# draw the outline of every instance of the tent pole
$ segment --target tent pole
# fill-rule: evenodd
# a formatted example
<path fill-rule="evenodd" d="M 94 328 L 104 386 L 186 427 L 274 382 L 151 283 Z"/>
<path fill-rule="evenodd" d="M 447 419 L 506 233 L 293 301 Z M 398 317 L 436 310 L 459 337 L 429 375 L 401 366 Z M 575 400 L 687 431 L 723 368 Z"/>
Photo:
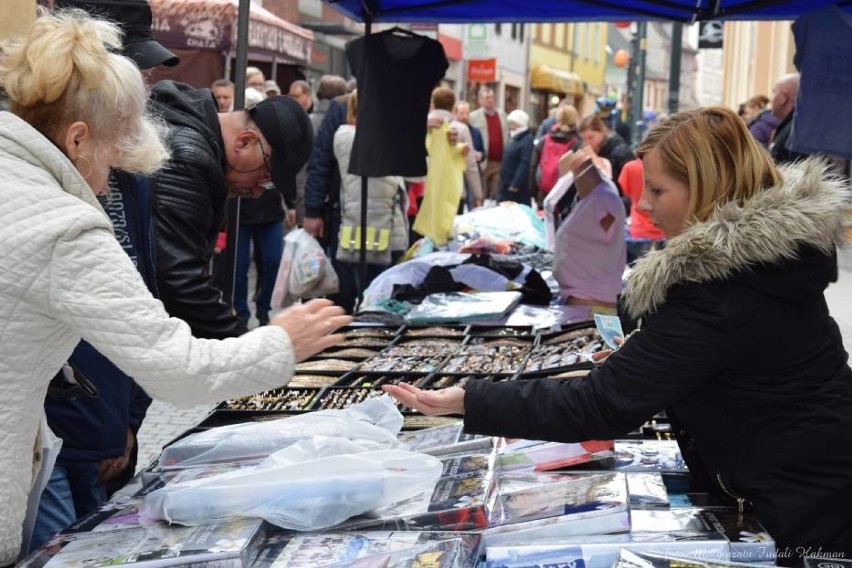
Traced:
<path fill-rule="evenodd" d="M 243 109 L 245 105 L 245 77 L 247 66 L 247 51 L 250 10 L 251 0 L 239 0 L 239 6 L 236 39 L 235 74 L 235 86 L 234 109 L 237 110 Z"/>
<path fill-rule="evenodd" d="M 366 243 L 368 199 L 368 176 L 361 176 L 361 207 L 360 238 L 359 261 L 357 283 L 357 288 L 358 296 L 356 301 L 356 305 L 353 311 L 357 311 L 360 306 L 367 280 L 367 256 Z M 369 14 L 365 14 L 364 22 L 365 28 L 365 36 L 370 35 L 372 26 L 372 19 Z M 358 103 L 362 104 L 363 100 Z"/>
<path fill-rule="evenodd" d="M 642 137 L 642 124 L 644 100 L 645 58 L 647 47 L 647 22 L 640 20 L 637 24 L 635 57 L 631 64 L 635 64 L 635 82 L 633 86 L 633 93 L 631 101 L 632 128 L 631 137 L 631 141 L 634 147 L 639 143 Z"/>
<path fill-rule="evenodd" d="M 222 280 L 223 286 L 223 296 L 233 307 L 234 299 L 234 286 L 239 227 L 239 215 L 241 199 L 240 197 L 227 200 L 226 223 L 227 236 L 225 252 L 224 271 Z M 234 110 L 244 109 L 245 104 L 245 73 L 247 65 L 247 47 L 250 7 L 250 0 L 239 0 L 236 42 Z M 226 72 L 230 71 L 229 65 L 230 53 L 226 65 Z"/>
<path fill-rule="evenodd" d="M 683 24 L 680 22 L 673 22 L 672 27 L 670 54 L 669 92 L 668 97 L 668 110 L 669 116 L 677 113 L 679 109 L 680 87 L 683 36 Z"/>

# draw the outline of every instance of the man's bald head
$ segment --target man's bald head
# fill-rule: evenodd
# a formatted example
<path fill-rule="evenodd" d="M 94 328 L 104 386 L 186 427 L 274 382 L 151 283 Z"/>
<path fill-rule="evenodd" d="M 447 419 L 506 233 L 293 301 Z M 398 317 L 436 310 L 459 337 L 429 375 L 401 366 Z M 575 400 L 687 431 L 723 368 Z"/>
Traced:
<path fill-rule="evenodd" d="M 800 77 L 798 73 L 785 74 L 777 80 L 772 90 L 773 95 L 772 102 L 772 113 L 778 118 L 783 119 L 787 117 L 792 111 L 795 106 Z"/>

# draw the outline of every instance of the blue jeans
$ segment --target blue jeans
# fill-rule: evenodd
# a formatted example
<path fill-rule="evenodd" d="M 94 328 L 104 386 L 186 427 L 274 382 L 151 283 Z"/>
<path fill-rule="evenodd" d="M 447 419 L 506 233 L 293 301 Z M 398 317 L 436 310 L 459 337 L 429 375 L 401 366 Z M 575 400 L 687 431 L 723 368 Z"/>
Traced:
<path fill-rule="evenodd" d="M 282 220 L 269 223 L 253 225 L 239 225 L 234 290 L 234 306 L 240 319 L 248 321 L 250 314 L 248 303 L 248 273 L 252 258 L 251 245 L 253 243 L 259 259 L 258 274 L 258 292 L 255 299 L 258 320 L 266 320 L 271 307 L 271 297 L 278 271 L 283 249 L 284 228 Z"/>
<path fill-rule="evenodd" d="M 77 519 L 93 510 L 106 501 L 106 493 L 102 484 L 98 483 L 98 471 L 96 463 L 57 464 L 41 496 L 30 547 L 31 552 Z"/>

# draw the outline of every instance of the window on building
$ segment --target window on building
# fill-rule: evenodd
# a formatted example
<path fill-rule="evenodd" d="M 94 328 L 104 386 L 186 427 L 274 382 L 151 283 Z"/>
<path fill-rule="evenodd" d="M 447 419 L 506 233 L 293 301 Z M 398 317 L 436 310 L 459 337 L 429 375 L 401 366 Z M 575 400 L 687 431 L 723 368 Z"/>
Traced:
<path fill-rule="evenodd" d="M 505 85 L 505 94 L 504 109 L 506 113 L 508 113 L 519 108 L 520 92 L 520 88 L 515 86 Z"/>
<path fill-rule="evenodd" d="M 496 23 L 495 26 L 495 33 L 496 35 L 500 35 L 501 33 L 502 24 L 500 23 Z"/>
<path fill-rule="evenodd" d="M 525 27 L 525 24 L 519 24 L 519 39 L 522 44 L 524 40 Z"/>
<path fill-rule="evenodd" d="M 599 63 L 602 49 L 601 42 L 601 24 L 594 24 L 594 33 L 593 56 L 593 60 L 595 64 Z"/>
<path fill-rule="evenodd" d="M 517 28 L 518 24 L 511 24 L 511 32 L 510 30 L 511 39 L 513 40 L 517 39 Z"/>

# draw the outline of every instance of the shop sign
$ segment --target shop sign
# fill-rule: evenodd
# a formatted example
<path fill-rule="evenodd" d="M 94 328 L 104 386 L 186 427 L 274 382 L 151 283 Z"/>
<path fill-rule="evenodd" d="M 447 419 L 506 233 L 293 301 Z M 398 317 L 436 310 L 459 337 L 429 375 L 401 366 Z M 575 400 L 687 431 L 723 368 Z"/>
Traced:
<path fill-rule="evenodd" d="M 231 51 L 236 44 L 236 13 L 232 4 L 212 2 L 170 2 L 160 0 L 151 3 L 153 14 L 152 30 L 156 39 L 168 47 L 187 49 L 199 49 L 223 51 Z M 248 48 L 256 50 L 261 50 L 285 56 L 300 64 L 306 65 L 310 62 L 312 41 L 287 29 L 259 19 L 250 18 L 249 22 L 248 37 Z"/>
<path fill-rule="evenodd" d="M 260 21 L 249 21 L 248 47 L 264 50 L 280 54 L 284 54 L 303 64 L 310 61 L 310 53 L 311 41 L 296 35 L 289 31 Z M 236 45 L 236 38 L 233 38 L 233 45 Z"/>
<path fill-rule="evenodd" d="M 466 25 L 464 29 L 463 47 L 465 59 L 485 59 L 491 57 L 491 52 L 488 40 L 488 28 L 489 24 L 476 23 Z"/>
<path fill-rule="evenodd" d="M 490 58 L 491 59 L 471 60 L 468 61 L 467 74 L 468 81 L 475 82 L 492 82 L 496 81 L 496 59 Z"/>

